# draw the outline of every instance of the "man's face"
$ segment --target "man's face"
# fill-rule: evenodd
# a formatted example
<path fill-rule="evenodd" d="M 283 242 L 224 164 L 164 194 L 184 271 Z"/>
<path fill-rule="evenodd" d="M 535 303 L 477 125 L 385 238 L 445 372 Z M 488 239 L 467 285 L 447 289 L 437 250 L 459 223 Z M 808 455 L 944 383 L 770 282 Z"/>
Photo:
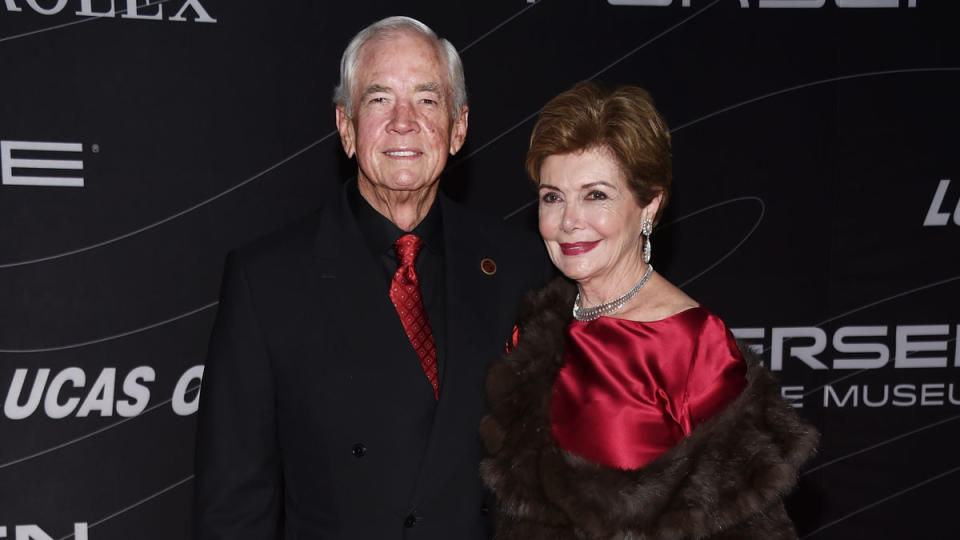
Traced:
<path fill-rule="evenodd" d="M 463 144 L 467 126 L 467 107 L 460 111 L 455 118 L 451 118 L 452 91 L 448 80 L 445 60 L 425 37 L 409 33 L 402 33 L 387 39 L 370 41 L 361 49 L 353 91 L 353 118 L 348 118 L 342 107 L 337 107 L 337 125 L 347 156 L 356 154 L 359 168 L 358 179 L 362 189 L 417 192 L 434 188 L 447 160 L 447 155 L 456 153 Z"/>

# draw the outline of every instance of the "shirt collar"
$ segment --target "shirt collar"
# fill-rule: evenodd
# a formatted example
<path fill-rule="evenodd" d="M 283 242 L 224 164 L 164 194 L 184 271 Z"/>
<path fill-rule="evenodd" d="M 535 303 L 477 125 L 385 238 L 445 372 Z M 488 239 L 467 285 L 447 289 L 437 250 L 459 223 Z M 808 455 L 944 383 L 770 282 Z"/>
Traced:
<path fill-rule="evenodd" d="M 406 233 L 387 218 L 375 210 L 360 194 L 356 181 L 350 181 L 347 190 L 347 199 L 362 234 L 370 250 L 375 256 L 379 256 L 388 251 L 392 252 L 394 243 L 398 238 Z M 443 254 L 442 216 L 439 202 L 435 199 L 426 216 L 411 232 L 419 237 L 424 243 L 425 248 L 434 253 Z"/>

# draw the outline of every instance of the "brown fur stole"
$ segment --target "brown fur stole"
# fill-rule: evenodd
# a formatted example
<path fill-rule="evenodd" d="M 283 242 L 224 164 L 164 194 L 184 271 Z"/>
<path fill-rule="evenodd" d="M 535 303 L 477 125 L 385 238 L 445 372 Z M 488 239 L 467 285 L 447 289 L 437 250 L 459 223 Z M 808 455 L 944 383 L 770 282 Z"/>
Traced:
<path fill-rule="evenodd" d="M 554 382 L 564 362 L 565 336 L 575 289 L 571 283 L 560 277 L 543 290 L 528 294 L 522 305 L 518 326 L 522 329 L 516 349 L 493 364 L 487 380 L 489 408 L 480 429 L 488 455 L 481 465 L 481 477 L 497 496 L 497 538 L 629 538 L 633 540 L 700 538 L 796 538 L 795 531 L 782 505 L 781 496 L 794 487 L 799 467 L 814 453 L 818 437 L 816 430 L 807 424 L 779 396 L 776 379 L 742 346 L 748 365 L 746 389 L 721 412 L 695 428 L 691 434 L 645 467 L 625 471 L 591 462 L 558 448 L 550 433 L 550 398 Z"/>

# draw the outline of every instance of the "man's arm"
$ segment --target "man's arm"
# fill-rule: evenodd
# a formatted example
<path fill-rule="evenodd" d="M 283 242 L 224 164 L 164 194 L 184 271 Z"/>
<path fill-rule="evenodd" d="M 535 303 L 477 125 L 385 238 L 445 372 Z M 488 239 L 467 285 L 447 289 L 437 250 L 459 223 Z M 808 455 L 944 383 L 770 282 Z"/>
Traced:
<path fill-rule="evenodd" d="M 218 312 L 211 339 L 201 390 L 195 465 L 194 533 L 195 540 L 248 539 L 280 538 L 280 510 L 283 499 L 277 436 L 274 378 L 264 339 L 255 314 L 254 303 L 240 258 L 234 253 L 227 258 Z"/>

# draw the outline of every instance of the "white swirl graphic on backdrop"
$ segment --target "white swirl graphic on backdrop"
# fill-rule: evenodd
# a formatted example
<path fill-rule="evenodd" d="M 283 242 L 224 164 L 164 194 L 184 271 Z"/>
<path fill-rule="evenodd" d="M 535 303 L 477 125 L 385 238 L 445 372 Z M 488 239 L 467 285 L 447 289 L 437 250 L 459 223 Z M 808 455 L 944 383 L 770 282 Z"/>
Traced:
<path fill-rule="evenodd" d="M 0 350 L 0 352 L 17 353 L 37 353 L 81 347 L 127 336 L 162 326 L 205 310 L 215 306 L 219 302 L 212 302 L 206 305 L 157 323 L 113 335 L 64 346 L 14 350 Z M 139 415 L 121 420 L 84 435 L 35 453 L 1 464 L 0 470 L 67 447 L 119 426 L 148 412 L 158 409 L 172 401 L 171 398 L 148 408 Z M 150 228 L 175 218 L 225 195 L 290 160 L 335 134 L 334 130 L 325 136 L 243 182 L 201 203 L 149 226 Z M 154 499 L 192 480 L 192 474 L 113 513 L 89 524 L 88 529 L 92 528 Z M 539 0 L 499 24 L 460 50 L 465 51 L 537 4 Z M 145 227 L 124 235 L 83 249 L 61 254 L 57 258 L 69 255 L 111 243 L 144 231 Z M 27 261 L 13 265 L 0 265 L 0 269 L 52 259 L 48 257 L 39 260 Z M 67 540 L 74 537 L 74 533 L 59 537 L 59 540 Z M 198 385 L 187 389 L 187 393 L 199 389 Z M 68 25 L 59 25 L 58 28 Z"/>
<path fill-rule="evenodd" d="M 10 263 L 0 263 L 0 269 L 26 265 L 57 259 L 107 245 L 130 237 L 175 219 L 214 201 L 258 178 L 298 156 L 334 135 L 333 131 L 255 175 L 228 189 L 197 204 L 152 224 L 101 242 L 66 252 L 30 260 Z M 761 95 L 718 110 L 673 128 L 674 133 L 702 121 L 762 100 L 815 86 L 859 78 L 929 72 L 951 72 L 960 71 L 959 67 L 930 67 L 875 71 L 846 75 L 804 83 Z M 217 302 L 211 303 L 163 321 L 118 334 L 66 345 L 28 349 L 1 349 L 6 353 L 39 353 L 88 346 L 150 330 L 190 316 L 215 306 Z M 754 200 L 760 204 L 760 214 L 753 226 L 738 243 L 719 259 L 682 284 L 688 284 L 718 265 L 740 248 L 759 226 L 765 214 L 765 203 L 758 197 L 742 197 L 716 203 L 675 220 L 671 225 L 705 211 L 741 200 Z M 863 511 L 960 470 L 960 466 L 939 474 L 869 504 L 849 514 L 830 522 L 807 534 L 806 538 Z M 833 464 L 960 418 L 959 414 L 907 432 L 820 465 L 808 472 L 824 468 Z M 30 455 L 0 465 L 1 469 L 62 449 L 111 429 L 141 415 L 119 421 L 77 438 Z M 824 324 L 888 301 L 952 282 L 960 278 L 956 276 L 906 291 L 869 303 L 826 320 Z M 95 526 L 149 501 L 192 480 L 191 475 L 91 524 Z M 598 76 L 652 42 L 716 4 L 720 0 L 716 0 L 680 23 L 659 34 L 596 73 L 590 79 Z M 538 110 L 479 147 L 464 158 L 469 159 L 536 116 Z M 91 18 L 0 39 L 1 42 L 89 21 L 96 18 Z M 532 7 L 532 5 L 522 10 L 462 49 L 467 49 Z M 145 409 L 143 414 L 162 407 L 168 400 Z M 503 218 L 507 219 L 534 203 L 528 203 Z M 161 0 L 147 5 L 163 4 L 169 0 Z M 856 372 L 842 377 L 844 379 L 860 373 Z M 72 538 L 73 534 L 61 537 L 61 540 Z"/>
<path fill-rule="evenodd" d="M 93 244 L 64 252 L 22 261 L 0 263 L 0 269 L 10 268 L 54 260 L 102 247 L 147 231 L 200 208 L 228 194 L 284 164 L 336 134 L 335 130 L 324 136 L 251 177 L 228 189 L 201 202 L 158 221 L 121 235 Z M 663 36 L 681 26 L 711 7 L 717 4 L 720 0 L 716 0 L 681 21 L 656 35 L 597 72 L 593 77 L 597 76 Z M 540 109 L 481 146 L 458 163 L 462 163 L 486 148 L 530 119 L 538 113 Z M 480 37 L 485 38 L 514 18 L 533 7 L 532 5 L 525 8 L 491 30 Z M 479 42 L 478 38 L 463 49 L 463 51 Z"/>
<path fill-rule="evenodd" d="M 139 418 L 172 402 L 173 396 L 163 401 L 147 407 L 144 411 L 135 416 L 128 417 L 109 424 L 80 436 L 44 449 L 35 452 L 0 464 L 0 470 L 31 460 L 68 447 L 117 427 L 137 418 Z M 200 384 L 186 388 L 185 395 L 200 389 Z"/>
<path fill-rule="evenodd" d="M 335 129 L 323 137 L 310 143 L 299 150 L 235 185 L 207 199 L 174 214 L 153 223 L 118 236 L 90 245 L 57 254 L 22 261 L 7 263 L 0 263 L 0 269 L 22 266 L 58 259 L 108 245 L 144 232 L 196 210 L 238 189 L 272 171 L 309 150 L 337 133 Z"/>
<path fill-rule="evenodd" d="M 725 254 L 692 277 L 679 284 L 680 288 L 686 286 L 716 267 L 729 257 L 735 252 L 749 239 L 759 226 L 765 216 L 766 206 L 765 202 L 760 197 L 750 196 L 745 196 L 724 201 L 714 204 L 688 214 L 662 226 L 665 227 L 674 225 L 703 212 L 737 202 L 742 201 L 752 201 L 756 202 L 760 205 L 759 214 L 754 224 L 744 237 Z"/>
<path fill-rule="evenodd" d="M 194 475 L 192 474 L 160 490 L 137 501 L 117 511 L 94 522 L 89 523 L 87 527 L 88 530 L 124 513 L 140 506 L 194 479 Z M 58 538 L 58 540 L 67 540 L 76 536 L 72 533 Z"/>
<path fill-rule="evenodd" d="M 960 471 L 960 467 L 955 467 L 907 487 L 862 507 L 837 519 L 833 520 L 806 534 L 800 539 L 806 539 L 820 532 L 862 512 L 877 506 L 916 489 L 954 473 Z"/>
<path fill-rule="evenodd" d="M 588 80 L 592 80 L 626 59 L 673 31 L 689 22 L 710 8 L 719 3 L 719 0 L 714 0 L 713 2 L 699 9 L 692 14 L 654 36 L 607 65 L 589 77 Z M 458 163 L 458 165 L 469 159 L 494 143 L 506 135 L 512 132 L 532 119 L 540 112 L 540 108 L 533 112 L 471 152 Z"/>
<path fill-rule="evenodd" d="M 0 349 L 0 353 L 15 354 L 24 354 L 41 353 L 71 349 L 92 345 L 132 335 L 165 325 L 201 312 L 216 306 L 219 302 L 215 301 L 186 312 L 155 323 L 149 324 L 135 329 L 114 334 L 102 337 L 65 345 L 40 347 L 17 349 Z"/>
<path fill-rule="evenodd" d="M 134 329 L 70 344 L 24 348 L 0 348 L 0 353 L 13 354 L 32 354 L 66 350 L 88 346 L 113 340 L 136 334 L 166 325 L 215 307 L 219 301 L 213 301 L 202 306 L 160 321 Z M 747 233 L 729 250 L 718 259 L 681 284 L 683 286 L 689 284 L 717 266 L 740 248 L 750 237 L 759 226 L 765 214 L 765 203 L 761 198 L 754 196 L 745 196 L 718 202 L 694 211 L 662 225 L 662 227 L 673 226 L 701 213 L 742 201 L 752 201 L 759 204 L 759 213 L 755 222 Z"/>
<path fill-rule="evenodd" d="M 96 15 L 65 23 L 42 28 L 22 33 L 4 37 L 0 37 L 0 43 L 47 32 L 97 20 L 108 18 L 113 18 L 109 15 Z M 138 10 L 166 3 L 171 0 L 162 0 L 152 1 L 148 0 L 145 4 L 136 6 Z M 114 10 L 116 15 L 121 15 L 127 13 L 128 8 Z"/>
<path fill-rule="evenodd" d="M 955 72 L 960 71 L 960 67 L 919 67 L 910 68 L 874 71 L 840 76 L 817 80 L 801 84 L 764 94 L 718 110 L 673 128 L 672 133 L 710 118 L 739 108 L 743 106 L 795 91 L 825 84 L 862 78 L 879 76 L 936 72 Z"/>

